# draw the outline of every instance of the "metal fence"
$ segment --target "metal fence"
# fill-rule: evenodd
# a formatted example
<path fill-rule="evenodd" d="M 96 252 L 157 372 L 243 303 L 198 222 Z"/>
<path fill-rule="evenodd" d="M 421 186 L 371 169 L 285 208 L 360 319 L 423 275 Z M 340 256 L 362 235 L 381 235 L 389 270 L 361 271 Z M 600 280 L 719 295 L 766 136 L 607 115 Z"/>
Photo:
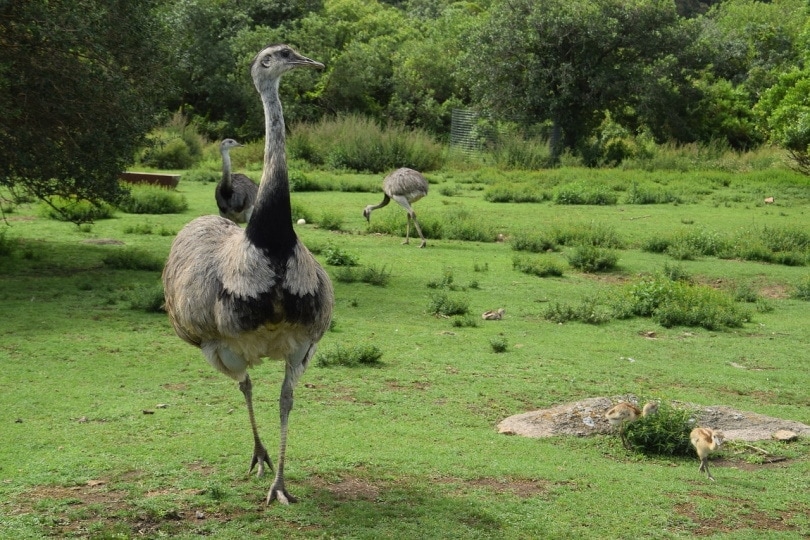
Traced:
<path fill-rule="evenodd" d="M 479 115 L 477 112 L 467 109 L 453 109 L 451 119 L 451 134 L 450 143 L 452 148 L 468 155 L 476 154 L 481 151 L 481 145 L 474 135 L 474 131 Z"/>

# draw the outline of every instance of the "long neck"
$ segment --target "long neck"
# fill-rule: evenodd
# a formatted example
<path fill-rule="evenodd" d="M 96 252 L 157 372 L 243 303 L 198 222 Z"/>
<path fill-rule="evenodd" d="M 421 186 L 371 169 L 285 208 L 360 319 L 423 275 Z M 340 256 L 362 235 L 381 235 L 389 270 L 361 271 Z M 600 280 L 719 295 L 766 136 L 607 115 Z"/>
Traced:
<path fill-rule="evenodd" d="M 246 236 L 253 244 L 274 254 L 285 255 L 291 251 L 297 240 L 292 224 L 292 217 L 285 147 L 285 127 L 282 108 L 278 93 L 278 79 L 267 83 L 264 87 L 259 89 L 263 103 L 266 129 L 263 172 L 255 206 L 250 220 L 246 228 Z"/>
<path fill-rule="evenodd" d="M 223 164 L 222 169 L 222 184 L 223 188 L 230 189 L 231 187 L 231 162 L 229 154 L 229 150 L 227 148 L 223 148 L 221 151 L 222 160 Z"/>

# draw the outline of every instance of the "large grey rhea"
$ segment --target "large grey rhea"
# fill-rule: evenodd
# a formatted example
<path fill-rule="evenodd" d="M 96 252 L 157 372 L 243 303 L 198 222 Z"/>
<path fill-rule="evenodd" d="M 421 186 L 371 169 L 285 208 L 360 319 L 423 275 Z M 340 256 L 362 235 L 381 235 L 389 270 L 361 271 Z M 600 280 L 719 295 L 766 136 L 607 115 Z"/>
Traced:
<path fill-rule="evenodd" d="M 370 222 L 371 211 L 386 206 L 392 199 L 405 209 L 407 213 L 407 220 L 405 244 L 409 243 L 410 224 L 412 220 L 421 240 L 420 248 L 425 247 L 426 241 L 411 205 L 427 195 L 429 184 L 422 174 L 415 170 L 408 168 L 400 168 L 386 176 L 383 182 L 383 189 L 384 195 L 383 199 L 379 204 L 366 206 L 362 215 Z"/>
<path fill-rule="evenodd" d="M 220 142 L 220 151 L 222 159 L 222 177 L 215 190 L 215 199 L 221 216 L 237 223 L 247 223 L 251 217 L 258 193 L 258 186 L 246 175 L 239 173 L 232 173 L 231 166 L 230 149 L 243 146 L 232 138 L 226 138 Z"/>
<path fill-rule="evenodd" d="M 292 226 L 289 186 L 285 152 L 285 127 L 278 91 L 281 75 L 295 68 L 323 68 L 323 64 L 303 56 L 287 45 L 277 43 L 260 51 L 251 63 L 250 71 L 264 107 L 266 133 L 263 172 L 256 203 L 250 220 L 244 229 L 227 219 L 212 215 L 199 217 L 185 226 L 174 240 L 163 274 L 166 310 L 178 336 L 200 349 L 208 362 L 219 371 L 237 381 L 245 399 L 255 445 L 249 471 L 256 467 L 258 476 L 263 475 L 265 462 L 272 470 L 272 462 L 258 434 L 252 403 L 252 384 L 247 369 L 261 363 L 263 358 L 284 360 L 285 372 L 279 401 L 280 423 L 280 442 L 275 477 L 266 498 L 267 504 L 276 499 L 285 504 L 296 501 L 285 489 L 284 472 L 289 414 L 293 406 L 293 390 L 316 350 L 317 344 L 329 327 L 334 300 L 333 287 L 327 274 L 297 237 Z"/>

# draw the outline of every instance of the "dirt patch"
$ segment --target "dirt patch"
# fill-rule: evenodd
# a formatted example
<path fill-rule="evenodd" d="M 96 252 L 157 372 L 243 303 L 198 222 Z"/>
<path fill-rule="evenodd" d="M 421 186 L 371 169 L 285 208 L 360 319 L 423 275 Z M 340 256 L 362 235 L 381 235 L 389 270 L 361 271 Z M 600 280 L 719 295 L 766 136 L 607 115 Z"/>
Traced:
<path fill-rule="evenodd" d="M 552 408 L 528 412 L 508 417 L 498 424 L 499 433 L 537 438 L 549 437 L 561 435 L 576 436 L 585 436 L 611 433 L 611 426 L 603 416 L 606 411 L 620 401 L 629 401 L 637 404 L 637 399 L 633 396 L 617 396 L 612 398 L 604 397 L 590 398 L 576 402 L 559 405 Z M 810 426 L 799 422 L 771 417 L 751 412 L 741 411 L 722 405 L 704 407 L 685 404 L 672 404 L 676 406 L 688 406 L 698 411 L 695 424 L 722 430 L 728 440 L 754 441 L 771 439 L 773 434 L 779 430 L 790 430 L 801 436 L 810 436 Z"/>
<path fill-rule="evenodd" d="M 529 498 L 548 494 L 554 487 L 553 483 L 545 480 L 518 478 L 497 478 L 485 477 L 473 479 L 464 479 L 452 477 L 441 477 L 434 480 L 438 483 L 457 485 L 462 490 L 466 490 L 470 488 L 482 489 L 497 494 L 511 494 L 520 498 Z"/>
<path fill-rule="evenodd" d="M 687 518 L 694 523 L 694 527 L 689 529 L 690 534 L 697 537 L 709 536 L 737 531 L 741 529 L 750 529 L 758 531 L 794 531 L 798 528 L 790 523 L 802 511 L 796 510 L 770 510 L 766 512 L 758 511 L 754 505 L 749 501 L 728 498 L 703 492 L 693 491 L 688 496 L 697 502 L 683 502 L 674 505 L 674 512 Z M 701 498 L 714 500 L 713 504 L 736 510 L 736 512 L 722 512 L 718 515 L 707 515 L 703 512 L 698 511 L 698 502 Z"/>
<path fill-rule="evenodd" d="M 108 238 L 98 238 L 94 239 L 87 239 L 80 242 L 84 244 L 103 245 L 125 245 L 124 242 L 116 239 Z"/>
<path fill-rule="evenodd" d="M 314 487 L 326 491 L 332 494 L 335 499 L 343 501 L 360 500 L 373 501 L 378 499 L 382 488 L 363 479 L 350 477 L 345 477 L 335 481 L 331 482 L 321 478 L 314 479 L 310 484 Z"/>

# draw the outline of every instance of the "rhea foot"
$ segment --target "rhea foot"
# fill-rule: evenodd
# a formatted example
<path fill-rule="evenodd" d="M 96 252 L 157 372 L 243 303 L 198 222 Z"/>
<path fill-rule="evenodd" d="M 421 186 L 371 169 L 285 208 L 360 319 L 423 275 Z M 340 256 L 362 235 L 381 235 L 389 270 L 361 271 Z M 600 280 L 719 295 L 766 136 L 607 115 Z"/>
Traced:
<path fill-rule="evenodd" d="M 278 500 L 280 504 L 287 505 L 297 502 L 297 498 L 289 494 L 284 487 L 282 482 L 275 481 L 269 491 L 266 500 L 267 506 L 275 500 Z"/>
<path fill-rule="evenodd" d="M 264 464 L 266 463 L 271 471 L 274 469 L 268 453 L 262 444 L 257 441 L 254 446 L 254 451 L 248 474 L 250 475 L 255 467 L 257 467 L 256 477 L 262 477 L 264 473 Z"/>

